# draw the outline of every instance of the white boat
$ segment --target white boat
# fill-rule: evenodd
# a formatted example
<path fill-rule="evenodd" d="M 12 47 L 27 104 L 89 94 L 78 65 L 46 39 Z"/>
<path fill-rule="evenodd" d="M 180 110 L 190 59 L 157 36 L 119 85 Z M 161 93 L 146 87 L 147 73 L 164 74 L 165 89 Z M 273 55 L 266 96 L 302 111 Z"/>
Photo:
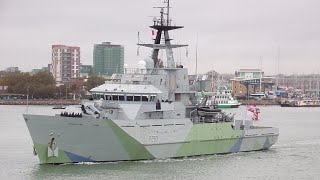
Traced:
<path fill-rule="evenodd" d="M 301 100 L 293 99 L 288 99 L 286 100 L 282 100 L 280 104 L 281 107 L 320 107 L 320 100 L 314 99 L 299 99 Z"/>
<path fill-rule="evenodd" d="M 212 92 L 202 92 L 202 97 L 205 96 L 209 97 L 208 98 L 206 106 L 215 106 L 218 108 L 238 108 L 241 104 L 232 96 L 232 92 L 225 86 L 219 86 L 216 91 Z"/>

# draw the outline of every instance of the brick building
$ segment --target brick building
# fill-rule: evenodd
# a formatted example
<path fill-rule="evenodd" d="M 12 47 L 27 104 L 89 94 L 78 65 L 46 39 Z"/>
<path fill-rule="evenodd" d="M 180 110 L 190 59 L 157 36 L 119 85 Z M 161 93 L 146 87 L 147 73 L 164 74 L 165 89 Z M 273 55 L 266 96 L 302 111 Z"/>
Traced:
<path fill-rule="evenodd" d="M 275 78 L 274 77 L 270 77 L 264 76 L 264 72 L 260 69 L 239 69 L 241 70 L 235 72 L 235 78 L 231 79 L 232 89 L 232 94 L 237 97 L 244 97 L 248 95 L 253 94 L 259 93 L 260 94 L 264 94 L 268 91 L 272 91 L 274 87 L 275 82 Z"/>

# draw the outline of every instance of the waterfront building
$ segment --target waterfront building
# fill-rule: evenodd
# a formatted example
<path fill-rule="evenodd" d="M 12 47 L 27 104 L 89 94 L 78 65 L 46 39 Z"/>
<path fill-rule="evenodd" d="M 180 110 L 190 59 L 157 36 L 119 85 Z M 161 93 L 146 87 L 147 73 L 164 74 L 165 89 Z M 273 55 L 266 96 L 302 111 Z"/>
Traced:
<path fill-rule="evenodd" d="M 5 72 L 10 73 L 16 73 L 20 72 L 19 68 L 17 67 L 7 67 L 5 70 Z"/>
<path fill-rule="evenodd" d="M 94 46 L 93 59 L 93 68 L 94 74 L 99 75 L 111 75 L 115 73 L 124 73 L 124 47 L 120 45 L 111 44 L 110 42 L 104 42 L 101 44 L 95 44 Z"/>
<path fill-rule="evenodd" d="M 247 95 L 260 93 L 258 94 L 264 94 L 268 92 L 266 91 L 271 91 L 273 90 L 273 86 L 275 83 L 275 78 L 273 77 L 264 76 L 264 72 L 260 69 L 239 69 L 241 70 L 235 72 L 235 78 L 234 78 L 230 80 L 232 85 L 232 94 L 237 97 L 246 97 Z"/>
<path fill-rule="evenodd" d="M 41 72 L 49 72 L 49 67 L 51 66 L 49 63 L 48 67 L 43 67 L 39 69 L 32 69 L 30 73 L 31 74 L 33 75 L 34 74 Z"/>
<path fill-rule="evenodd" d="M 0 82 L 0 94 L 8 93 L 8 84 L 3 82 Z"/>
<path fill-rule="evenodd" d="M 69 82 L 72 80 L 70 79 L 75 79 L 80 77 L 80 47 L 61 45 L 52 45 L 52 63 L 50 66 L 50 72 L 53 76 L 54 78 L 57 83 L 64 83 Z"/>
<path fill-rule="evenodd" d="M 9 93 L 8 87 L 9 89 L 9 84 L 4 82 L 0 82 L 0 99 L 25 99 L 26 97 L 26 95 L 24 94 L 17 94 Z"/>
<path fill-rule="evenodd" d="M 238 77 L 249 79 L 261 79 L 259 78 L 263 77 L 264 73 L 261 69 L 240 69 L 240 70 L 235 72 L 235 76 Z"/>
<path fill-rule="evenodd" d="M 1 70 L 0 73 L 0 78 L 4 77 L 8 75 L 19 73 L 21 72 L 18 67 L 7 67 L 5 70 Z"/>
<path fill-rule="evenodd" d="M 189 78 L 190 90 L 200 92 L 205 91 L 205 92 L 209 91 L 213 91 L 216 87 L 218 83 L 219 75 L 216 71 L 212 70 L 204 74 L 190 75 L 189 74 Z"/>
<path fill-rule="evenodd" d="M 298 93 L 304 94 L 308 97 L 319 97 L 320 91 L 320 75 L 318 74 L 297 75 L 296 74 L 290 75 L 283 75 L 281 74 L 276 76 L 277 82 L 278 80 L 278 85 L 277 89 L 285 91 L 296 94 L 300 94 Z"/>

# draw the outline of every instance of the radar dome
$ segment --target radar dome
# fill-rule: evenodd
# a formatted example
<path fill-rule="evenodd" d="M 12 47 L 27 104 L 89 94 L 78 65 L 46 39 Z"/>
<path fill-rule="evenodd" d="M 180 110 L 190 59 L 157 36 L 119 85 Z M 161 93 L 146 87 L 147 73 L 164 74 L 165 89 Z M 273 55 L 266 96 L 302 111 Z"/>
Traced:
<path fill-rule="evenodd" d="M 146 62 L 142 60 L 138 62 L 138 68 L 141 69 L 146 69 Z"/>
<path fill-rule="evenodd" d="M 128 64 L 124 64 L 124 68 L 128 68 Z"/>
<path fill-rule="evenodd" d="M 153 69 L 154 67 L 154 62 L 152 58 L 150 57 L 149 57 L 144 60 L 144 61 L 146 65 L 146 69 Z"/>

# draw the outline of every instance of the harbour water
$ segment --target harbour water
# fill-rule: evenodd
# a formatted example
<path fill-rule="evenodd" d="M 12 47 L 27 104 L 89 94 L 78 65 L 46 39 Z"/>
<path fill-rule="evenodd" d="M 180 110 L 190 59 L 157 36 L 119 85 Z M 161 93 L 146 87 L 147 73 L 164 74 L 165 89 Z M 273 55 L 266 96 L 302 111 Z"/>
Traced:
<path fill-rule="evenodd" d="M 255 125 L 279 127 L 280 131 L 280 135 L 277 143 L 268 150 L 264 151 L 246 152 L 222 155 L 210 155 L 176 159 L 153 160 L 132 162 L 94 163 L 87 163 L 60 165 L 40 165 L 37 157 L 33 156 L 32 145 L 32 141 L 22 116 L 23 113 L 51 114 L 60 113 L 61 110 L 52 110 L 52 106 L 16 106 L 2 105 L 0 108 L 0 178 L 5 179 L 118 179 L 208 179 L 320 179 L 320 121 L 319 117 L 320 113 L 320 108 L 282 108 L 279 106 L 269 106 L 259 107 L 261 111 L 260 120 L 255 122 Z M 237 109 L 226 109 L 226 111 L 237 113 L 236 118 L 241 120 L 245 115 L 245 107 L 241 106 Z"/>

